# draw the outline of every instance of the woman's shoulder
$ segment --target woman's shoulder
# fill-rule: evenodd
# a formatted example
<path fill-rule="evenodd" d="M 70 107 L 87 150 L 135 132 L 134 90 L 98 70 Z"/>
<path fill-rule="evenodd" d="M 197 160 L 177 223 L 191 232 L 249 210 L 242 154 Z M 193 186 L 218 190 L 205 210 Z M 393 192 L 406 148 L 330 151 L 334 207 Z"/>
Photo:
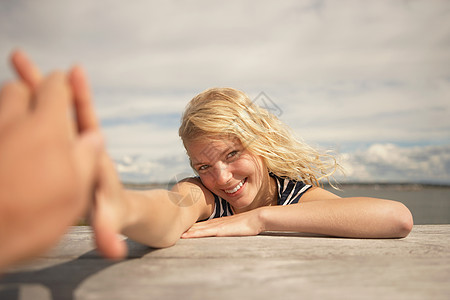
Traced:
<path fill-rule="evenodd" d="M 204 202 L 207 207 L 204 211 L 205 213 L 202 218 L 199 219 L 199 221 L 203 221 L 215 218 L 221 218 L 219 217 L 229 216 L 234 214 L 229 203 L 225 200 L 212 192 L 204 186 L 199 177 L 192 177 L 181 180 L 180 184 L 183 184 L 185 190 L 187 187 L 188 189 L 192 188 L 194 189 L 187 191 L 193 193 L 202 193 L 204 196 Z M 196 189 L 200 189 L 197 192 Z"/>
<path fill-rule="evenodd" d="M 187 177 L 178 182 L 172 189 L 172 191 L 180 193 L 192 199 L 191 203 L 193 204 L 199 201 L 203 202 L 207 205 L 210 205 L 214 203 L 214 194 L 205 187 L 199 177 Z"/>
<path fill-rule="evenodd" d="M 270 173 L 270 176 L 274 178 L 277 184 L 278 196 L 277 205 L 285 205 L 294 204 L 298 203 L 300 199 L 312 186 L 307 184 L 300 180 L 295 180 L 287 177 L 275 175 L 274 173 Z"/>
<path fill-rule="evenodd" d="M 286 176 L 278 175 L 272 172 L 269 172 L 269 175 L 273 178 L 274 178 L 278 185 L 282 185 L 281 186 L 289 184 L 289 183 L 299 185 L 308 185 L 300 179 L 293 179 Z"/>

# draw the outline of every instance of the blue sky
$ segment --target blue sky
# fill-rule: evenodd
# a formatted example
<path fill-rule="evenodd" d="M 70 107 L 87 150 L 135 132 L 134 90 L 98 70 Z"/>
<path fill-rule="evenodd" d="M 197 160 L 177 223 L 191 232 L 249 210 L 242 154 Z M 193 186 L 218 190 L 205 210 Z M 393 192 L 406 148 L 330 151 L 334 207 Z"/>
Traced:
<path fill-rule="evenodd" d="M 312 145 L 325 149 L 334 149 L 345 168 L 348 181 L 381 181 L 450 183 L 450 1 L 405 1 L 391 0 L 369 1 L 139 1 L 78 1 L 0 1 L 0 80 L 12 77 L 7 58 L 13 48 L 19 47 L 27 51 L 46 72 L 55 68 L 65 69 L 75 63 L 82 63 L 88 71 L 95 97 L 95 104 L 107 138 L 109 152 L 116 162 L 124 181 L 166 181 L 190 170 L 177 133 L 181 112 L 189 100 L 204 89 L 215 86 L 230 86 L 243 90 L 253 99 L 263 91 L 280 110 L 280 118 L 291 126 L 296 134 Z"/>

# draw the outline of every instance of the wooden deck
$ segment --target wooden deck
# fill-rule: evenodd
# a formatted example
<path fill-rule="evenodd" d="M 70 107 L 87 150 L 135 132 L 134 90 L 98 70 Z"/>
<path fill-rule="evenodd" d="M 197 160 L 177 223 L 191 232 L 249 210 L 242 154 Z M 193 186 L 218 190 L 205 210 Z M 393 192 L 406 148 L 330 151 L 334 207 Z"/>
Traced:
<path fill-rule="evenodd" d="M 181 240 L 175 246 L 165 249 L 152 249 L 128 240 L 129 257 L 121 261 L 109 261 L 101 258 L 94 249 L 92 232 L 89 227 L 73 227 L 62 240 L 58 246 L 47 254 L 31 263 L 10 270 L 0 278 L 0 300 L 15 299 L 170 299 L 378 299 L 450 299 L 450 225 L 417 225 L 406 239 L 347 239 L 284 233 L 269 233 L 252 237 L 206 238 L 201 239 Z"/>

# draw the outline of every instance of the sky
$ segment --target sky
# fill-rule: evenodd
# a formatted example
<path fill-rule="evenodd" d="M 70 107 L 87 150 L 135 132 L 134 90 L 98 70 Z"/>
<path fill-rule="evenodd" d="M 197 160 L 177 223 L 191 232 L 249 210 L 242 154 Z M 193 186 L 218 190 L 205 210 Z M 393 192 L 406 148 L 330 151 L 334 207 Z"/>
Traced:
<path fill-rule="evenodd" d="M 364 182 L 405 182 L 450 184 L 450 1 L 431 0 L 427 1 L 387 0 L 371 1 L 300 1 L 247 1 L 112 1 L 0 0 L 0 78 L 2 82 L 14 76 L 8 61 L 11 51 L 16 48 L 24 49 L 46 73 L 54 69 L 67 69 L 75 63 L 83 64 L 89 76 L 96 108 L 107 142 L 108 151 L 115 162 L 122 180 L 128 182 L 167 182 L 191 173 L 188 161 L 177 133 L 183 108 L 195 95 L 210 87 L 232 87 L 242 90 L 255 100 L 262 94 L 275 109 L 279 118 L 290 126 L 298 137 L 313 146 L 323 150 L 333 150 L 345 170 L 345 176 L 337 175 L 339 181 Z"/>

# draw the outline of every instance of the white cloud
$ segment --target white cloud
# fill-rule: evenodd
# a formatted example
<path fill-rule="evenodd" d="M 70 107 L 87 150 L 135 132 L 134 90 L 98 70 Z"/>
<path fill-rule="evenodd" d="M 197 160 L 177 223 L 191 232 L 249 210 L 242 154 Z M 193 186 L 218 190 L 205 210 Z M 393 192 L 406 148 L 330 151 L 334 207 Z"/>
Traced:
<path fill-rule="evenodd" d="M 321 88 L 300 91 L 284 96 L 292 101 L 279 103 L 283 111 L 281 118 L 289 124 L 297 132 L 307 140 L 323 144 L 345 144 L 353 141 L 368 142 L 383 142 L 390 141 L 400 143 L 407 142 L 430 143 L 450 143 L 450 101 L 447 100 L 450 95 L 450 80 L 436 80 L 435 82 L 395 83 L 389 84 L 356 82 L 352 84 L 332 85 Z M 274 101 L 278 103 L 278 98 L 273 97 Z"/>
<path fill-rule="evenodd" d="M 166 183 L 178 181 L 188 176 L 193 176 L 194 174 L 191 168 L 190 168 L 188 159 L 186 154 L 182 153 L 177 155 L 169 155 L 158 159 L 152 158 L 147 155 L 140 155 L 115 157 L 114 160 L 121 179 L 124 182 L 137 183 Z"/>
<path fill-rule="evenodd" d="M 140 118 L 144 116 L 156 115 L 178 115 L 180 116 L 189 99 L 195 96 L 191 93 L 184 92 L 172 93 L 156 93 L 148 89 L 144 90 L 126 89 L 117 88 L 100 91 L 94 91 L 94 96 L 96 100 L 96 104 L 99 118 L 110 121 L 114 119 L 122 120 Z"/>
<path fill-rule="evenodd" d="M 345 180 L 360 182 L 410 182 L 450 184 L 450 145 L 442 146 L 402 147 L 392 144 L 373 144 L 369 148 L 342 155 L 342 164 L 346 171 L 346 176 Z"/>
<path fill-rule="evenodd" d="M 143 123 L 127 124 L 123 124 L 105 127 L 103 131 L 105 135 L 109 151 L 113 157 L 119 157 L 131 155 L 144 155 L 156 159 L 171 155 L 177 155 L 184 152 L 181 140 L 178 136 L 176 130 L 172 129 L 162 128 L 154 124 L 141 122 Z"/>
<path fill-rule="evenodd" d="M 167 183 L 177 181 L 189 176 L 193 176 L 194 173 L 189 165 L 189 161 L 186 154 L 182 153 L 169 155 L 160 158 L 156 158 L 143 154 L 120 156 L 122 157 L 117 156 L 113 158 L 122 181 L 132 183 Z"/>
<path fill-rule="evenodd" d="M 352 0 L 340 1 L 243 1 L 239 0 L 221 1 L 198 0 L 187 3 L 178 1 L 134 1 L 130 5 L 117 0 L 104 2 L 87 1 L 23 0 L 19 1 L 2 1 L 0 5 L 0 76 L 2 80 L 11 76 L 5 60 L 10 50 L 18 46 L 26 49 L 45 71 L 55 68 L 66 68 L 77 61 L 85 65 L 92 83 L 98 114 L 104 124 L 109 150 L 118 161 L 123 156 L 139 157 L 144 169 L 158 168 L 153 164 L 156 158 L 184 155 L 178 138 L 176 117 L 195 94 L 211 86 L 232 86 L 243 90 L 253 97 L 263 90 L 283 111 L 282 118 L 302 137 L 314 144 L 340 147 L 347 151 L 356 145 L 384 144 L 435 145 L 450 144 L 450 1 L 420 1 L 386 0 L 366 2 Z M 146 173 L 142 169 L 124 165 L 121 170 L 125 173 Z M 362 170 L 371 178 L 372 170 Z M 160 171 L 165 172 L 161 161 Z"/>
<path fill-rule="evenodd" d="M 379 1 L 368 3 L 357 1 L 285 1 L 275 4 L 270 1 L 228 1 L 224 2 L 196 1 L 188 3 L 169 1 L 134 1 L 133 5 L 127 5 L 120 1 L 110 1 L 106 4 L 87 1 L 44 1 L 16 1 L 12 4 L 6 4 L 0 19 L 0 32 L 3 44 L 2 53 L 17 45 L 22 45 L 31 51 L 46 68 L 63 66 L 73 61 L 81 61 L 87 65 L 95 83 L 104 86 L 123 86 L 165 88 L 183 87 L 189 90 L 212 85 L 217 82 L 254 87 L 353 80 L 358 77 L 373 80 L 388 78 L 413 79 L 448 75 L 447 63 L 450 55 L 447 50 L 449 29 L 448 12 L 449 3 L 445 1 Z"/>

